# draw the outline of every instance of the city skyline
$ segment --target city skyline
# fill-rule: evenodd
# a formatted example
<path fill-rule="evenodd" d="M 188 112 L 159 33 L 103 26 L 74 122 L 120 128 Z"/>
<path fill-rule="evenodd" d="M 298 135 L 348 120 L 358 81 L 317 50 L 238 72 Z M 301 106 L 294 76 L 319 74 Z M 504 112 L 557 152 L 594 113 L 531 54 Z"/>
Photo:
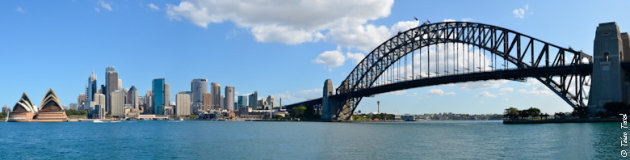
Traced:
<path fill-rule="evenodd" d="M 283 20 L 282 18 L 260 21 L 271 22 L 277 21 L 280 26 L 278 32 L 291 32 L 297 35 L 304 34 L 306 38 L 287 38 L 270 30 L 263 30 L 266 25 L 227 16 L 222 20 L 200 20 L 185 16 L 191 11 L 182 10 L 181 4 L 187 2 L 196 6 L 205 5 L 194 1 L 170 2 L 165 3 L 102 1 L 63 2 L 53 5 L 63 10 L 69 10 L 82 15 L 71 15 L 63 11 L 54 11 L 34 2 L 0 1 L 0 20 L 11 22 L 0 33 L 4 35 L 0 40 L 6 47 L 0 49 L 0 53 L 5 57 L 0 61 L 1 75 L 5 77 L 27 77 L 23 79 L 3 79 L 0 105 L 13 105 L 24 91 L 35 99 L 41 98 L 47 88 L 54 88 L 64 106 L 75 102 L 78 95 L 85 92 L 86 80 L 93 71 L 97 76 L 97 86 L 106 84 L 104 69 L 108 66 L 115 66 L 123 85 L 117 88 L 129 88 L 134 84 L 140 94 L 151 90 L 151 81 L 156 78 L 165 78 L 171 86 L 169 99 L 175 99 L 175 93 L 190 91 L 190 80 L 201 78 L 227 86 L 235 86 L 235 96 L 246 95 L 258 90 L 259 98 L 265 98 L 269 95 L 283 99 L 285 104 L 320 96 L 324 79 L 331 78 L 336 87 L 352 69 L 359 54 L 365 55 L 398 27 L 414 27 L 418 22 L 412 19 L 415 15 L 422 21 L 429 20 L 435 22 L 453 20 L 478 22 L 507 27 L 561 46 L 582 49 L 588 54 L 592 54 L 593 31 L 599 22 L 616 21 L 625 31 L 629 31 L 630 22 L 623 17 L 622 7 L 629 2 L 617 1 L 622 4 L 606 10 L 597 9 L 609 6 L 595 2 L 577 3 L 553 2 L 543 5 L 539 2 L 498 2 L 491 6 L 480 6 L 471 2 L 464 2 L 456 5 L 438 2 L 423 10 L 410 11 L 409 6 L 418 6 L 419 2 L 364 2 L 383 12 L 349 17 L 366 22 L 343 23 L 334 21 L 345 16 L 326 15 L 331 21 L 315 21 L 328 23 L 332 25 L 347 24 L 362 28 L 356 30 Z M 539 107 L 545 112 L 570 111 L 570 107 L 534 80 L 523 82 L 505 81 L 477 82 L 419 88 L 377 95 L 362 101 L 358 109 L 367 112 L 376 111 L 376 100 L 381 101 L 381 111 L 397 113 L 431 113 L 444 112 L 467 113 L 501 113 L 503 109 L 513 105 L 518 108 Z M 375 36 L 375 42 L 356 40 L 352 44 L 336 32 L 363 37 Z M 433 14 L 436 9 L 461 9 L 462 12 Z M 64 62 L 53 66 L 43 65 L 50 60 Z M 465 11 L 468 6 L 480 7 L 482 11 Z M 547 14 L 559 10 L 551 6 L 562 6 L 560 14 Z M 28 64 L 12 61 L 28 57 Z M 318 39 L 317 33 L 321 33 L 324 39 Z M 46 76 L 46 80 L 38 80 L 39 76 Z M 245 17 L 248 13 L 234 13 Z M 295 26 L 308 31 L 303 33 Z M 458 102 L 447 102 L 457 98 Z"/>

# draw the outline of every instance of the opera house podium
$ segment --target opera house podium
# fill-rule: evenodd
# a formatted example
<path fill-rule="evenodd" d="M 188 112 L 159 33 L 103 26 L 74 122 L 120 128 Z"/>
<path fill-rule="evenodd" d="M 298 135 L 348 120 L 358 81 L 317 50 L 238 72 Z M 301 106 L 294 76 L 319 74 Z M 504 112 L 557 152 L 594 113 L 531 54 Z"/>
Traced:
<path fill-rule="evenodd" d="M 65 110 L 61 107 L 61 103 L 59 102 L 58 98 L 53 90 L 49 89 L 46 93 L 41 103 L 41 107 L 38 109 L 32 105 L 29 98 L 24 93 L 18 104 L 17 102 L 9 116 L 9 122 L 67 122 L 68 120 Z"/>

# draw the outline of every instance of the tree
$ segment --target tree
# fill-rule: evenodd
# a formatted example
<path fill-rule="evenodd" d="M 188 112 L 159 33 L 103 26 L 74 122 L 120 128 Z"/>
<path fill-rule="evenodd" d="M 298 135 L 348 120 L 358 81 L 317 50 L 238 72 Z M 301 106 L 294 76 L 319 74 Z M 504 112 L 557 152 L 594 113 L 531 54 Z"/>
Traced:
<path fill-rule="evenodd" d="M 293 107 L 290 111 L 290 115 L 295 118 L 301 118 L 303 117 L 305 112 L 307 109 L 307 107 L 305 106 L 299 106 L 297 107 Z"/>
<path fill-rule="evenodd" d="M 518 118 L 519 116 L 519 110 L 517 108 L 511 107 L 506 109 L 505 108 L 504 117 L 510 119 Z"/>
<path fill-rule="evenodd" d="M 540 109 L 534 107 L 531 107 L 525 111 L 527 112 L 529 116 L 535 117 L 540 115 L 541 113 Z"/>

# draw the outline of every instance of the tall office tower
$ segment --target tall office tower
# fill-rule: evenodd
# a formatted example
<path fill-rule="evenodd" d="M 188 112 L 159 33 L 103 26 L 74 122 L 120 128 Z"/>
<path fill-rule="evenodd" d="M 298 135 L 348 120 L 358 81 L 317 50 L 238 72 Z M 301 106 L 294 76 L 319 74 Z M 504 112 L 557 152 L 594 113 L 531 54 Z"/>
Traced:
<path fill-rule="evenodd" d="M 117 85 L 119 84 L 118 73 L 113 66 L 108 66 L 106 69 L 106 100 L 106 105 L 105 109 L 107 113 L 111 113 L 111 93 L 114 91 L 119 89 L 121 87 Z"/>
<path fill-rule="evenodd" d="M 110 107 L 111 110 L 110 115 L 113 116 L 123 117 L 125 113 L 124 110 L 125 95 L 124 90 L 120 89 L 113 92 L 111 92 L 110 103 L 111 101 Z"/>
<path fill-rule="evenodd" d="M 221 99 L 220 104 L 221 108 L 220 109 L 222 110 L 227 108 L 224 106 L 226 106 L 225 103 L 226 99 L 225 101 L 225 96 L 221 96 Z"/>
<path fill-rule="evenodd" d="M 93 71 L 88 80 L 88 82 L 86 90 L 86 101 L 94 101 L 94 95 L 97 91 L 97 78 Z"/>
<path fill-rule="evenodd" d="M 191 100 L 190 95 L 191 97 L 191 92 L 179 92 L 176 96 L 176 115 L 179 116 L 184 116 L 191 115 Z"/>
<path fill-rule="evenodd" d="M 123 86 L 122 83 L 122 79 L 118 79 L 118 89 L 119 89 Z"/>
<path fill-rule="evenodd" d="M 164 86 L 164 105 L 171 105 L 170 96 L 170 85 L 165 83 Z"/>
<path fill-rule="evenodd" d="M 153 79 L 153 90 L 152 88 L 153 94 L 153 100 L 154 114 L 159 115 L 163 115 L 164 113 L 164 105 L 169 105 L 164 103 L 165 101 L 165 79 L 163 78 Z"/>
<path fill-rule="evenodd" d="M 144 97 L 145 103 L 144 113 L 147 114 L 154 114 L 154 107 L 153 92 L 148 90 Z"/>
<path fill-rule="evenodd" d="M 220 84 L 215 82 L 212 82 L 211 85 L 212 103 L 212 108 L 215 109 L 221 109 L 221 104 L 222 100 L 221 97 L 221 93 Z"/>
<path fill-rule="evenodd" d="M 86 100 L 86 96 L 85 94 L 81 94 L 79 95 L 77 101 L 78 99 L 77 103 L 80 107 L 81 110 L 85 110 L 87 109 L 86 104 L 87 104 L 85 100 Z"/>
<path fill-rule="evenodd" d="M 130 89 L 128 91 L 126 99 L 126 104 L 131 104 L 131 105 L 134 109 L 138 109 L 139 105 L 138 92 L 135 86 L 132 85 Z"/>
<path fill-rule="evenodd" d="M 212 95 L 209 93 L 204 93 L 203 96 L 204 97 L 203 100 L 204 100 L 203 103 L 203 111 L 207 111 L 212 110 Z"/>
<path fill-rule="evenodd" d="M 204 96 L 207 92 L 207 79 L 193 79 L 191 83 L 191 97 L 192 107 L 193 113 L 197 113 L 197 111 L 201 110 L 205 110 L 204 107 Z"/>
<path fill-rule="evenodd" d="M 237 104 L 237 108 L 234 108 L 237 110 L 244 107 L 248 105 L 248 96 L 246 95 L 242 95 L 238 96 Z"/>
<path fill-rule="evenodd" d="M 253 109 L 257 108 L 257 102 L 258 100 L 257 95 L 257 91 L 255 91 L 255 92 L 249 95 L 249 107 Z"/>
<path fill-rule="evenodd" d="M 225 89 L 225 103 L 224 101 L 225 108 L 229 111 L 233 111 L 234 109 L 234 86 L 226 86 Z"/>

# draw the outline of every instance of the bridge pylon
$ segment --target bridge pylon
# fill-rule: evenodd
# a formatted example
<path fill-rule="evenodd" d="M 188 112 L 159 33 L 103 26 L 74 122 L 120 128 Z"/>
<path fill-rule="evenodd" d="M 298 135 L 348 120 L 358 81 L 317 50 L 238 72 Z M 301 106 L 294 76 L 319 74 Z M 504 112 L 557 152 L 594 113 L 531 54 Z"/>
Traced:
<path fill-rule="evenodd" d="M 627 105 L 629 101 L 628 95 L 629 85 L 625 77 L 625 73 L 621 66 L 621 62 L 630 62 L 630 47 L 623 47 L 630 45 L 627 33 L 620 33 L 619 28 L 615 22 L 611 22 L 607 23 L 602 23 L 597 27 L 596 34 L 594 41 L 593 63 L 592 82 L 589 95 L 588 108 L 589 114 L 594 115 L 607 110 L 603 107 L 608 103 L 615 102 L 622 102 Z"/>

